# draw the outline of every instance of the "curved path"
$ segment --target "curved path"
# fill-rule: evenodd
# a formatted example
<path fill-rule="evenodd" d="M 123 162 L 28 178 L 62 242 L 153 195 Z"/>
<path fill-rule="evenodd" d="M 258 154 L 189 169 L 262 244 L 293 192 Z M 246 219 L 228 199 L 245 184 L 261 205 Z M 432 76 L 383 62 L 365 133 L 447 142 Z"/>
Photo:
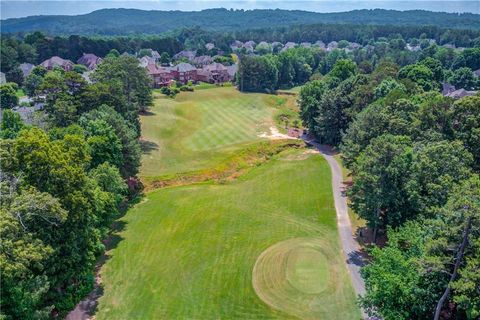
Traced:
<path fill-rule="evenodd" d="M 336 208 L 337 224 L 341 241 L 343 252 L 354 289 L 357 295 L 364 295 L 365 291 L 365 287 L 364 282 L 360 274 L 360 269 L 365 263 L 361 254 L 360 246 L 354 238 L 348 212 L 347 199 L 344 192 L 342 169 L 334 157 L 334 153 L 330 147 L 321 144 L 305 136 L 301 138 L 308 144 L 318 149 L 322 155 L 327 161 L 331 169 L 332 175 L 332 183 L 335 207 Z"/>

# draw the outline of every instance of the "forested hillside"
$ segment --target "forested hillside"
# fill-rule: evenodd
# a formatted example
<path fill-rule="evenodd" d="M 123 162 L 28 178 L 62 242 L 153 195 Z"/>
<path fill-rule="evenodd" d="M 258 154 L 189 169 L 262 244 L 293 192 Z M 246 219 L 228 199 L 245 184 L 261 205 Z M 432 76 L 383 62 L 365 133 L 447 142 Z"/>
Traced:
<path fill-rule="evenodd" d="M 42 31 L 52 34 L 89 34 L 110 35 L 143 34 L 153 34 L 186 27 L 198 26 L 208 30 L 225 31 L 239 30 L 249 28 L 260 28 L 319 23 L 337 23 L 371 25 L 387 24 L 392 25 L 429 25 L 452 28 L 465 28 L 480 29 L 480 15 L 466 13 L 462 14 L 430 12 L 421 10 L 401 11 L 376 9 L 372 10 L 357 10 L 348 12 L 332 13 L 319 13 L 303 11 L 275 10 L 238 10 L 212 9 L 195 12 L 173 11 L 147 11 L 132 9 L 103 9 L 85 15 L 71 16 L 34 16 L 23 18 L 9 19 L 2 21 L 2 32 L 7 33 Z"/>

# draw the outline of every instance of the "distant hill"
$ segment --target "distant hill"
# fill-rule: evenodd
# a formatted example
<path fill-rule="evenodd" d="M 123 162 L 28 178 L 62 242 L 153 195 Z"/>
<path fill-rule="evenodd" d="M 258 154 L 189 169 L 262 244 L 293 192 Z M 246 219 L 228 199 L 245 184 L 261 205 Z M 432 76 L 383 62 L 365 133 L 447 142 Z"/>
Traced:
<path fill-rule="evenodd" d="M 377 9 L 373 10 L 359 10 L 337 13 L 320 13 L 295 10 L 244 10 L 211 9 L 193 12 L 177 11 L 148 11 L 133 9 L 102 9 L 85 15 L 69 16 L 33 16 L 22 18 L 14 18 L 1 21 L 1 33 L 10 33 L 36 31 L 43 31 L 49 34 L 56 35 L 74 34 L 89 35 L 95 34 L 102 35 L 154 34 L 185 27 L 197 26 L 207 30 L 228 31 L 258 28 L 286 26 L 302 24 L 323 23 L 332 23 L 372 25 L 430 25 L 447 28 L 480 29 L 480 15 L 468 13 L 461 14 L 432 12 L 419 10 L 407 11 L 401 11 Z"/>

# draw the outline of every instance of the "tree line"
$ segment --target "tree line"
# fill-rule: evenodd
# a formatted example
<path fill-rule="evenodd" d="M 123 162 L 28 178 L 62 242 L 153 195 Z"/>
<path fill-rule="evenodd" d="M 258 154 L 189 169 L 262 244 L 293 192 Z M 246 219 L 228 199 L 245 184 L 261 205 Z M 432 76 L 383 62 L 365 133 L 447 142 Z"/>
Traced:
<path fill-rule="evenodd" d="M 325 42 L 345 40 L 363 45 L 373 45 L 393 39 L 399 39 L 396 45 L 400 48 L 404 48 L 407 41 L 428 47 L 427 39 L 434 39 L 439 45 L 450 44 L 460 47 L 480 47 L 480 31 L 472 29 L 461 30 L 431 26 L 356 25 L 340 24 L 311 24 L 288 27 L 268 27 L 253 29 L 225 31 L 213 31 L 202 29 L 198 27 L 191 27 L 168 31 L 159 35 L 111 36 L 83 36 L 79 35 L 61 36 L 49 36 L 44 33 L 37 31 L 31 33 L 3 34 L 0 43 L 2 64 L 1 69 L 11 81 L 19 77 L 18 65 L 24 62 L 38 64 L 55 55 L 75 62 L 85 53 L 92 53 L 104 58 L 112 49 L 120 52 L 135 53 L 142 49 L 149 48 L 172 56 L 182 50 L 198 50 L 198 54 L 216 54 L 220 52 L 227 53 L 231 52 L 230 44 L 235 40 L 246 41 L 252 40 L 258 43 L 262 41 L 286 43 L 290 41 L 298 43 L 305 42 L 314 42 L 321 40 Z M 215 43 L 215 49 L 208 52 L 205 48 L 206 43 Z M 448 56 L 453 54 L 448 50 Z"/>
<path fill-rule="evenodd" d="M 86 35 L 123 35 L 156 34 L 179 29 L 197 26 L 208 31 L 228 31 L 277 27 L 291 27 L 300 24 L 311 24 L 320 22 L 326 24 L 391 25 L 415 25 L 419 26 L 428 25 L 457 29 L 480 29 L 480 18 L 479 14 L 461 13 L 430 12 L 423 10 L 400 11 L 379 9 L 371 10 L 356 10 L 348 12 L 322 13 L 297 10 L 265 10 L 257 9 L 253 10 L 213 9 L 198 11 L 148 11 L 132 9 L 102 9 L 84 15 L 70 16 L 37 16 L 3 20 L 2 25 L 2 31 L 9 33 L 28 32 L 41 30 L 53 35 L 77 34 Z"/>
<path fill-rule="evenodd" d="M 241 55 L 237 77 L 237 85 L 241 91 L 268 92 L 303 84 L 309 80 L 321 78 L 328 74 L 329 78 L 321 83 L 329 83 L 330 87 L 336 85 L 339 79 L 343 81 L 347 75 L 354 72 L 352 64 L 347 64 L 346 60 L 351 61 L 360 74 L 370 74 L 374 68 L 386 68 L 386 73 L 397 77 L 397 70 L 399 79 L 405 79 L 407 87 L 413 81 L 425 90 L 440 90 L 442 82 L 449 82 L 458 89 L 473 90 L 478 87 L 478 80 L 472 72 L 480 68 L 480 48 L 469 48 L 460 52 L 434 44 L 426 43 L 422 50 L 416 51 L 410 51 L 405 48 L 405 41 L 400 37 L 393 36 L 389 39 L 383 38 L 374 43 L 374 46 L 355 49 L 348 52 L 342 49 L 335 49 L 327 52 L 317 48 L 292 48 L 279 53 L 271 53 L 261 56 Z M 385 83 L 377 90 L 386 90 L 389 85 L 395 85 L 391 81 Z M 348 74 L 336 74 L 337 73 L 347 72 Z M 421 59 L 422 63 L 415 63 Z M 384 63 L 391 60 L 391 64 Z"/>
<path fill-rule="evenodd" d="M 89 84 L 75 71 L 66 72 L 59 68 L 49 71 L 37 66 L 30 75 L 37 80 L 36 86 L 31 88 L 31 96 L 45 104 L 43 115 L 36 125 L 24 124 L 18 112 L 3 108 L 0 135 L 0 153 L 2 169 L 0 175 L 1 199 L 0 204 L 2 249 L 0 253 L 0 262 L 2 271 L 1 300 L 1 319 L 45 319 L 58 316 L 62 317 L 81 299 L 92 290 L 94 282 L 94 264 L 105 248 L 104 240 L 108 235 L 112 222 L 137 195 L 141 188 L 141 183 L 135 178 L 140 164 L 141 148 L 139 142 L 140 130 L 138 114 L 152 103 L 148 77 L 134 57 L 110 57 L 105 59 L 92 75 L 96 82 Z"/>
<path fill-rule="evenodd" d="M 341 152 L 344 165 L 351 171 L 352 183 L 347 192 L 353 209 L 373 231 L 374 244 L 380 235 L 389 239 L 383 248 L 374 246 L 370 252 L 371 262 L 361 270 L 366 286 L 366 294 L 360 298 L 360 303 L 368 313 L 386 319 L 475 319 L 480 316 L 479 258 L 480 252 L 480 94 L 455 100 L 439 93 L 441 82 L 446 79 L 457 86 L 471 90 L 480 88 L 480 83 L 468 67 L 453 66 L 438 58 L 438 50 L 424 50 L 419 60 L 402 67 L 390 59 L 382 59 L 370 70 L 350 59 L 339 59 L 321 79 L 308 82 L 300 91 L 299 98 L 301 117 L 310 134 L 314 135 L 319 142 L 336 146 Z M 478 61 L 476 48 L 467 54 L 470 67 L 479 68 Z"/>

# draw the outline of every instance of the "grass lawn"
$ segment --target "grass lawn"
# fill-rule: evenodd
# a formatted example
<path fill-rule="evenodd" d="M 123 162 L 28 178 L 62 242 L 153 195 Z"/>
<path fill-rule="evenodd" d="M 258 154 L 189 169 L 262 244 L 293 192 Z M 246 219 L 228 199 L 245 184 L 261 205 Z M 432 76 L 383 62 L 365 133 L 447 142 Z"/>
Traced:
<path fill-rule="evenodd" d="M 277 90 L 278 93 L 293 94 L 298 94 L 303 86 L 297 86 L 289 89 L 283 89 Z"/>
<path fill-rule="evenodd" d="M 302 149 L 286 151 L 229 183 L 194 185 L 161 189 L 147 194 L 145 199 L 122 218 L 126 228 L 117 235 L 122 238 L 117 247 L 108 253 L 111 257 L 102 269 L 101 275 L 105 291 L 100 299 L 96 319 L 289 319 L 297 318 L 316 319 L 360 319 L 360 314 L 355 304 L 355 297 L 340 250 L 332 193 L 329 166 L 319 154 L 307 154 Z M 213 114 L 204 116 L 204 129 L 195 128 L 183 138 L 184 145 L 199 152 L 216 146 L 223 147 L 252 138 L 255 125 L 246 126 L 242 134 L 216 138 L 214 145 L 205 138 L 209 126 L 216 126 L 217 130 L 228 130 L 220 127 L 229 121 L 220 112 L 217 119 Z M 183 95 L 181 99 L 167 103 L 172 113 L 168 121 L 184 123 L 199 115 L 183 110 L 188 108 L 206 110 L 205 105 Z M 242 103 L 250 110 L 245 113 L 235 112 L 248 123 L 249 114 L 264 115 L 266 107 L 258 109 L 253 104 L 266 100 L 261 95 L 247 95 L 245 103 L 233 97 L 222 106 L 231 109 L 234 114 L 235 103 Z M 178 166 L 171 164 L 163 168 L 173 168 Z M 185 159 L 191 163 L 187 155 L 180 155 Z M 215 125 L 214 118 L 222 122 Z"/>
<path fill-rule="evenodd" d="M 249 94 L 241 93 L 232 87 L 220 87 L 207 90 L 200 90 L 193 92 L 181 92 L 174 100 L 157 94 L 150 114 L 141 117 L 143 138 L 144 156 L 140 173 L 141 177 L 152 177 L 181 172 L 192 171 L 213 166 L 243 147 L 245 143 L 260 140 L 258 135 L 264 132 L 268 132 L 270 126 L 274 125 L 272 117 L 281 102 L 278 97 L 264 94 Z"/>
<path fill-rule="evenodd" d="M 19 98 L 21 98 L 25 96 L 25 94 L 24 90 L 20 88 L 20 90 L 19 88 L 16 92 L 16 96 Z"/>

